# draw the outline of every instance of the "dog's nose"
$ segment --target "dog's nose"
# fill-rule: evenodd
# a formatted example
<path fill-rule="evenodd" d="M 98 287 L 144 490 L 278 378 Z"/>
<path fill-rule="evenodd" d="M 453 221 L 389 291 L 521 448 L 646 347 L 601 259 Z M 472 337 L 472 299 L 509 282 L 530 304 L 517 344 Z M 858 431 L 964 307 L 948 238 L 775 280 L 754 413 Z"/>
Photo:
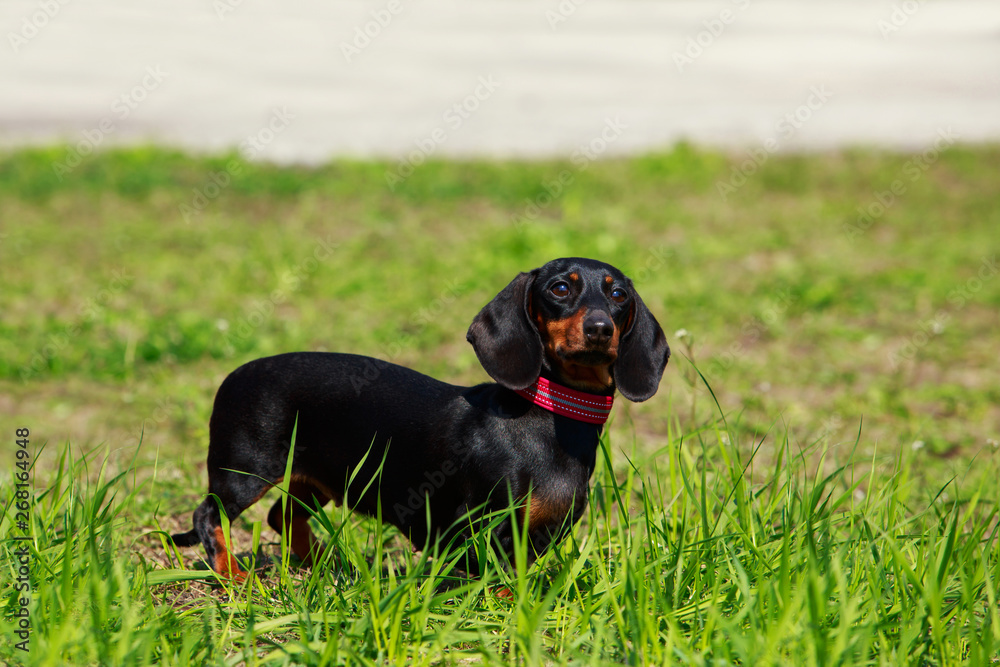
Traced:
<path fill-rule="evenodd" d="M 614 331 L 614 325 L 610 318 L 606 313 L 598 311 L 589 315 L 585 320 L 583 324 L 583 332 L 589 343 L 597 345 L 605 345 L 610 341 Z"/>

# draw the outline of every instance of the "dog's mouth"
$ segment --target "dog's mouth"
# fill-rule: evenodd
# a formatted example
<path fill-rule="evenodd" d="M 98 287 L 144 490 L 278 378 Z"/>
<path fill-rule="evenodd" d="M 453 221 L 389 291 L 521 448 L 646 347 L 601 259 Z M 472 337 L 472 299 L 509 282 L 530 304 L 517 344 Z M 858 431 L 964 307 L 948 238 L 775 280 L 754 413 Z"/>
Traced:
<path fill-rule="evenodd" d="M 570 387 L 583 391 L 604 392 L 614 385 L 610 372 L 611 365 L 617 357 L 617 352 L 613 347 L 597 349 L 591 348 L 577 349 L 566 347 L 557 347 L 555 351 L 556 363 L 556 370 L 560 381 Z"/>
<path fill-rule="evenodd" d="M 609 348 L 595 349 L 597 348 L 571 349 L 563 347 L 556 350 L 557 354 L 560 359 L 577 365 L 591 367 L 606 366 L 614 362 L 617 357 L 617 352 Z"/>

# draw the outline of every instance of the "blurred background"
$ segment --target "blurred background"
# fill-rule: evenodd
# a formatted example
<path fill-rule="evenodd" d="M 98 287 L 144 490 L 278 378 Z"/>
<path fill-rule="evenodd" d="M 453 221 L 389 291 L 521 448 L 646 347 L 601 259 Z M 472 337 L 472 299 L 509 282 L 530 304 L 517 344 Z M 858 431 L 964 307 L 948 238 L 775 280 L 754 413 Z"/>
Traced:
<path fill-rule="evenodd" d="M 1000 203 L 1000 4 L 985 0 L 798 1 L 386 0 L 284 3 L 248 0 L 111 1 L 7 0 L 0 11 L 5 42 L 0 63 L 0 254 L 3 267 L 0 406 L 51 440 L 131 450 L 140 441 L 202 461 L 212 396 L 225 374 L 248 359 L 294 349 L 328 349 L 380 356 L 459 384 L 486 380 L 463 336 L 474 313 L 515 275 L 561 255 L 595 256 L 629 272 L 669 334 L 676 353 L 657 397 L 642 405 L 620 407 L 612 435 L 656 453 L 671 429 L 690 433 L 728 415 L 749 446 L 777 425 L 810 444 L 844 446 L 832 460 L 872 454 L 930 456 L 953 472 L 996 446 L 1000 416 L 996 356 L 1000 282 L 994 278 Z M 719 407 L 695 372 L 693 361 L 713 388 Z"/>
<path fill-rule="evenodd" d="M 203 151 L 227 150 L 263 130 L 277 109 L 287 115 L 287 125 L 254 156 L 277 161 L 319 163 L 334 157 L 398 156 L 416 149 L 439 128 L 444 136 L 432 146 L 434 155 L 539 157 L 568 154 L 601 131 L 607 119 L 618 119 L 624 129 L 608 153 L 633 153 L 671 146 L 679 140 L 724 147 L 759 145 L 773 136 L 783 150 L 865 145 L 915 149 L 932 142 L 939 128 L 950 127 L 967 142 L 997 139 L 1000 128 L 1000 6 L 988 0 L 917 1 L 669 0 L 481 0 L 369 0 L 303 1 L 292 6 L 272 0 L 156 0 L 148 2 L 6 0 L 1 11 L 7 46 L 0 61 L 0 136 L 6 146 L 63 140 L 74 144 L 108 117 L 113 124 L 101 145 L 151 141 Z"/>

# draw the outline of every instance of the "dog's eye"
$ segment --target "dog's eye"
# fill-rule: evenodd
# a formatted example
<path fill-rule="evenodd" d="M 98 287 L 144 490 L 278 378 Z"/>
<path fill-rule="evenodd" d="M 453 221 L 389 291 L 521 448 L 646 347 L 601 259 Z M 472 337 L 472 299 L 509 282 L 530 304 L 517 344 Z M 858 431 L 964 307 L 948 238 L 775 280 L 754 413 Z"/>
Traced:
<path fill-rule="evenodd" d="M 569 285 L 565 282 L 560 281 L 556 283 L 550 287 L 550 292 L 554 295 L 558 297 L 563 297 L 567 296 L 570 292 Z"/>
<path fill-rule="evenodd" d="M 626 300 L 627 296 L 626 292 L 621 288 L 614 288 L 611 293 L 611 299 L 617 303 L 622 303 Z"/>

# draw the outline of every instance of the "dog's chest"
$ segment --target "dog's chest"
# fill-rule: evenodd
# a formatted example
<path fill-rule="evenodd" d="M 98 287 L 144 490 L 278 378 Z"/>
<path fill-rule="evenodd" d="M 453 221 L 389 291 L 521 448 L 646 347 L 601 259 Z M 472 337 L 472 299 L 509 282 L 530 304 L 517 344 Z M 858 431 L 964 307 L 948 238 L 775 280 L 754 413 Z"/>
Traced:
<path fill-rule="evenodd" d="M 589 489 L 587 481 L 571 483 L 567 480 L 550 480 L 546 483 L 540 480 L 535 480 L 527 506 L 529 530 L 533 532 L 542 529 L 552 530 L 572 525 L 582 514 L 586 506 Z"/>

